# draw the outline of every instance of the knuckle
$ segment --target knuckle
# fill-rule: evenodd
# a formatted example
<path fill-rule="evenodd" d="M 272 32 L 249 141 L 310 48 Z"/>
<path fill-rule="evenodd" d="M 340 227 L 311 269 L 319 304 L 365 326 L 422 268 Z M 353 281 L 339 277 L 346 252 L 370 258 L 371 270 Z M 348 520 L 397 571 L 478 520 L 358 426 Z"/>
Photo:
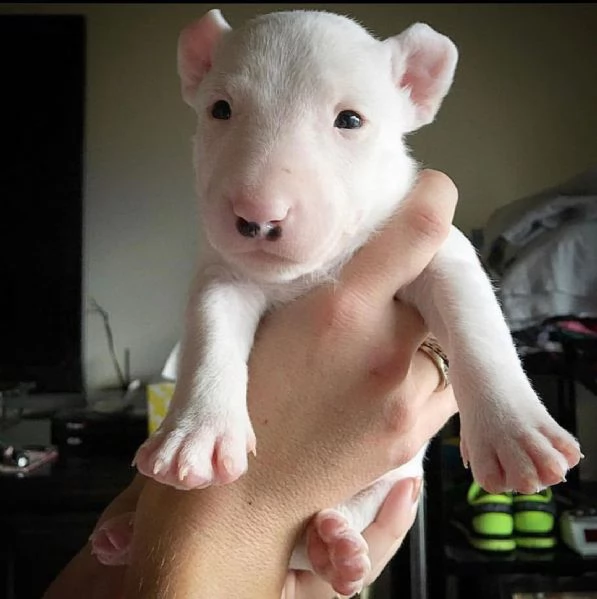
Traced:
<path fill-rule="evenodd" d="M 406 401 L 402 398 L 391 403 L 385 413 L 385 423 L 389 433 L 402 437 L 406 433 L 412 430 L 415 424 L 416 419 L 413 411 Z"/>
<path fill-rule="evenodd" d="M 439 244 L 445 240 L 449 233 L 451 223 L 442 218 L 440 213 L 431 209 L 428 205 L 412 211 L 409 217 L 409 225 L 418 240 L 424 244 Z"/>
<path fill-rule="evenodd" d="M 428 199 L 410 213 L 411 225 L 424 242 L 427 238 L 431 242 L 443 241 L 449 233 L 451 226 L 451 221 L 458 198 L 458 191 L 456 185 L 449 176 L 440 171 L 428 169 L 420 173 L 417 185 L 425 187 Z"/>
<path fill-rule="evenodd" d="M 397 343 L 393 349 L 391 358 L 393 371 L 394 371 L 394 380 L 399 383 L 403 383 L 407 377 L 411 369 L 411 364 L 412 356 L 409 348 L 403 343 Z"/>
<path fill-rule="evenodd" d="M 403 434 L 401 438 L 395 442 L 391 452 L 391 459 L 394 464 L 402 465 L 406 464 L 415 458 L 420 448 L 416 443 L 414 436 L 407 434 Z"/>
<path fill-rule="evenodd" d="M 410 370 L 410 362 L 404 357 L 405 351 L 401 348 L 392 348 L 388 349 L 383 349 L 373 354 L 371 364 L 368 371 L 369 377 L 369 384 L 380 393 L 386 390 L 396 387 L 397 384 L 401 384 L 407 376 Z"/>

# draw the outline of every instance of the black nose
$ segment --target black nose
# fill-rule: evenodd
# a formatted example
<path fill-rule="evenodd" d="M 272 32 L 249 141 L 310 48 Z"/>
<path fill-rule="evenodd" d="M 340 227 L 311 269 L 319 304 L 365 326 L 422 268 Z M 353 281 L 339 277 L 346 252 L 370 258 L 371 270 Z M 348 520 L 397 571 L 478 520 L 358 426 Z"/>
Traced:
<path fill-rule="evenodd" d="M 263 235 L 267 240 L 272 241 L 279 239 L 282 235 L 282 230 L 281 226 L 272 222 L 267 223 L 262 226 L 259 223 L 247 221 L 241 217 L 239 217 L 236 222 L 236 227 L 239 233 L 244 236 L 254 238 Z"/>
<path fill-rule="evenodd" d="M 257 237 L 260 232 L 260 226 L 258 223 L 246 221 L 244 218 L 239 217 L 236 222 L 236 228 L 240 234 L 246 237 Z"/>
<path fill-rule="evenodd" d="M 282 234 L 282 229 L 280 225 L 271 225 L 271 223 L 268 227 L 266 235 L 266 239 L 270 241 L 274 241 L 280 238 Z"/>

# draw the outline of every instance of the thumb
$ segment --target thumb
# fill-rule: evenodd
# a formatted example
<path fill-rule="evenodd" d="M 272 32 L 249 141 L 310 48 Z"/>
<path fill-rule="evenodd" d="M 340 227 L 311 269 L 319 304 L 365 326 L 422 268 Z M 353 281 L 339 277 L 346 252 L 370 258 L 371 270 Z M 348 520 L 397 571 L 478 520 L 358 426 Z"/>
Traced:
<path fill-rule="evenodd" d="M 416 512 L 422 484 L 422 478 L 409 478 L 397 481 L 388 494 L 374 521 L 363 531 L 363 536 L 368 543 L 372 568 L 366 584 L 370 584 L 376 579 L 399 548 L 414 522 L 416 517 Z"/>
<path fill-rule="evenodd" d="M 368 297 L 370 305 L 376 302 L 384 304 L 402 287 L 411 282 L 424 270 L 449 234 L 451 224 L 454 214 L 458 195 L 456 187 L 448 176 L 438 171 L 424 170 L 420 174 L 414 187 L 399 205 L 394 215 L 385 225 L 382 230 L 365 245 L 345 267 L 340 278 L 344 287 L 361 297 Z"/>

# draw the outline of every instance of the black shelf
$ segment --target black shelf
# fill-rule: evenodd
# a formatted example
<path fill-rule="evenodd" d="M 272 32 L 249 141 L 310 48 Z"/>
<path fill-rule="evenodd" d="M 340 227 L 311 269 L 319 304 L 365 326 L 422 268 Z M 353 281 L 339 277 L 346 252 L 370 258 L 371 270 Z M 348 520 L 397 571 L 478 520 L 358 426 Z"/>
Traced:
<path fill-rule="evenodd" d="M 577 342 L 564 344 L 565 353 L 549 353 L 545 352 L 529 354 L 523 357 L 523 363 L 526 371 L 532 375 L 548 375 L 560 377 L 564 381 L 578 382 L 582 385 L 591 393 L 597 396 L 597 370 L 595 364 L 583 358 L 585 353 L 594 352 L 595 342 Z"/>
<path fill-rule="evenodd" d="M 452 442 L 459 429 L 457 415 L 430 444 L 426 462 L 425 553 L 425 581 L 411 589 L 411 599 L 488 599 L 510 597 L 510 582 L 518 577 L 524 581 L 521 588 L 534 588 L 532 581 L 537 581 L 536 589 L 547 590 L 561 588 L 561 584 L 569 585 L 575 581 L 583 581 L 583 590 L 597 589 L 597 557 L 583 557 L 570 549 L 560 540 L 554 551 L 544 552 L 516 551 L 504 556 L 488 554 L 472 548 L 462 534 L 449 522 L 454 502 L 465 500 L 470 474 L 461 467 L 457 446 Z M 550 410 L 561 425 L 575 435 L 577 430 L 576 397 L 576 383 L 581 384 L 597 396 L 597 371 L 590 352 L 581 344 L 569 343 L 562 354 L 528 354 L 523 360 L 525 371 L 538 384 L 554 385 Z M 597 483 L 585 483 L 580 480 L 578 467 L 568 474 L 568 481 L 553 488 L 559 512 L 572 507 L 597 506 Z"/>
<path fill-rule="evenodd" d="M 478 550 L 470 546 L 462 533 L 448 521 L 457 501 L 463 501 L 470 482 L 470 473 L 463 468 L 447 470 L 443 468 L 442 476 L 450 481 L 443 481 L 443 515 L 442 524 L 443 551 L 442 558 L 446 575 L 464 576 L 471 577 L 478 576 L 516 574 L 535 574 L 555 576 L 576 576 L 588 573 L 597 573 L 597 556 L 582 556 L 566 546 L 559 536 L 559 527 L 555 531 L 558 543 L 554 550 L 544 551 L 517 550 L 502 555 Z M 578 486 L 571 487 L 567 482 L 552 487 L 559 516 L 566 509 L 597 506 L 597 482 L 580 482 Z M 445 438 L 436 448 L 445 467 L 446 457 L 446 448 L 451 445 Z"/>
<path fill-rule="evenodd" d="M 507 574 L 542 574 L 562 576 L 571 576 L 589 573 L 597 573 L 597 557 L 584 557 L 574 552 L 565 545 L 560 544 L 553 551 L 532 553 L 523 551 L 516 551 L 504 556 L 494 555 L 487 555 L 457 542 L 449 542 L 444 545 L 446 573 L 465 576 L 477 576 Z"/>

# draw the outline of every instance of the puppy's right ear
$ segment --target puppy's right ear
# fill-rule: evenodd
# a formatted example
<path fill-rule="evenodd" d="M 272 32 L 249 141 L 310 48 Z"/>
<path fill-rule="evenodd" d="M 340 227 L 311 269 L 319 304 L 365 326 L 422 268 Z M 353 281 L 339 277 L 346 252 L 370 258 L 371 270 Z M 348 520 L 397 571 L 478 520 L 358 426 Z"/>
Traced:
<path fill-rule="evenodd" d="M 192 105 L 198 86 L 203 78 L 211 68 L 214 50 L 216 46 L 224 34 L 232 29 L 218 9 L 212 9 L 200 19 L 185 27 L 180 34 L 178 44 L 177 60 L 178 64 L 178 71 L 181 81 L 181 88 L 183 99 L 187 104 Z"/>

